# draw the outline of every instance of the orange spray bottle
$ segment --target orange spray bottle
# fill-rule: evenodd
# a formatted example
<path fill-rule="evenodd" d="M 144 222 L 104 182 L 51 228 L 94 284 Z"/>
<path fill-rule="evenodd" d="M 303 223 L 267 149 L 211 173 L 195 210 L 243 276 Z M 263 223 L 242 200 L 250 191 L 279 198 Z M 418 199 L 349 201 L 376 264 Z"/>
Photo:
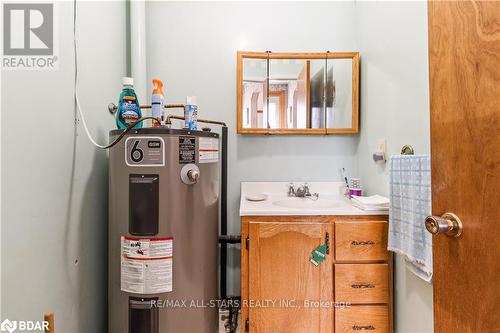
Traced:
<path fill-rule="evenodd" d="M 164 122 L 164 104 L 163 85 L 162 81 L 158 79 L 153 79 L 152 81 L 154 88 L 152 94 L 151 103 L 152 113 L 152 117 L 156 118 L 159 121 L 153 121 L 152 126 L 155 127 L 160 127 L 160 122 Z"/>

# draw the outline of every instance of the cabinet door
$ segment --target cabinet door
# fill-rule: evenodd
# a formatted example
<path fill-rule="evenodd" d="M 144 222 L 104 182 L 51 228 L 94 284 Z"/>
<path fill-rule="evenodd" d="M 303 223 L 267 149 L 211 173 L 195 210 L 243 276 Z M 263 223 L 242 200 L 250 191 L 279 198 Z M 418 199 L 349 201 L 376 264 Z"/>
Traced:
<path fill-rule="evenodd" d="M 273 223 L 261 222 L 257 223 L 249 222 L 249 277 L 249 305 L 249 331 L 253 333 L 284 332 L 297 333 L 332 332 L 333 328 L 333 246 L 333 229 L 329 223 L 299 222 L 281 222 Z M 326 259 L 317 266 L 310 262 L 311 252 L 329 238 L 330 253 L 326 255 Z"/>

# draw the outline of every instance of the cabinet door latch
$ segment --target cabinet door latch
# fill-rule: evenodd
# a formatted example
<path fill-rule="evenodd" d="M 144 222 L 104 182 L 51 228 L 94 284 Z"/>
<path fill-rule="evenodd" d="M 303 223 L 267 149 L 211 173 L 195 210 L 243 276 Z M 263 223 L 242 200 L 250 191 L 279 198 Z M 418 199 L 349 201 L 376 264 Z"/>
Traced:
<path fill-rule="evenodd" d="M 249 332 L 249 320 L 248 317 L 245 321 L 245 332 Z"/>
<path fill-rule="evenodd" d="M 248 235 L 245 240 L 245 247 L 248 251 L 250 244 L 250 240 Z"/>

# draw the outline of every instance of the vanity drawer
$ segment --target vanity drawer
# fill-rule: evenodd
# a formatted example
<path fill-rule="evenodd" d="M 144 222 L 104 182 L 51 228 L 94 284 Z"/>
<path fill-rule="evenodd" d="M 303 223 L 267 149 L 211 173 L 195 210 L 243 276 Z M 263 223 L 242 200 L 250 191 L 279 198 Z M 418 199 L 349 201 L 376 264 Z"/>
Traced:
<path fill-rule="evenodd" d="M 350 333 L 355 332 L 386 333 L 390 332 L 389 327 L 389 321 L 388 306 L 359 306 L 352 306 L 344 308 L 337 308 L 335 311 L 335 333 Z"/>
<path fill-rule="evenodd" d="M 389 269 L 388 264 L 335 264 L 335 300 L 338 302 L 361 303 L 365 304 L 376 303 L 388 303 L 389 295 L 388 275 Z"/>
<path fill-rule="evenodd" d="M 387 241 L 387 221 L 362 221 L 358 222 L 344 221 L 335 222 L 335 252 L 336 260 L 345 261 L 368 260 L 388 260 Z"/>

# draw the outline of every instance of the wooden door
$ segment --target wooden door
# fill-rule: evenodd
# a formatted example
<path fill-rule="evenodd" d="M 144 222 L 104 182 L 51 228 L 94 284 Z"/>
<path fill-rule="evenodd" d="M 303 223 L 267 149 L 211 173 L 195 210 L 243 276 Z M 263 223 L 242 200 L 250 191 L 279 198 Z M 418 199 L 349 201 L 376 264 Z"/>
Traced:
<path fill-rule="evenodd" d="M 277 120 L 276 122 L 277 128 L 287 128 L 287 115 L 286 90 L 281 90 L 279 91 L 273 91 L 269 93 L 269 100 L 270 100 L 269 104 L 273 103 L 277 105 L 275 112 L 275 117 Z"/>
<path fill-rule="evenodd" d="M 328 242 L 333 243 L 333 235 L 331 225 L 327 223 L 306 222 L 302 223 L 296 222 L 257 223 L 249 222 L 249 257 L 248 261 L 249 285 L 248 291 L 249 299 L 249 333 L 268 333 L 272 332 L 289 333 L 331 333 L 333 326 L 333 308 L 324 305 L 333 303 L 333 276 L 332 272 L 333 264 L 332 254 L 327 255 L 326 260 L 315 267 L 310 261 L 311 252 L 317 247 L 325 243 L 325 239 L 329 238 Z M 330 254 L 333 251 L 330 243 Z M 273 305 L 269 301 L 276 301 Z"/>
<path fill-rule="evenodd" d="M 500 2 L 466 1 L 430 1 L 428 6 L 430 81 L 432 179 L 432 199 L 433 215 L 440 215 L 446 212 L 455 213 L 463 222 L 463 235 L 455 238 L 440 234 L 433 237 L 434 276 L 434 318 L 435 332 L 451 333 L 456 332 L 498 332 L 500 328 L 500 147 Z"/>

